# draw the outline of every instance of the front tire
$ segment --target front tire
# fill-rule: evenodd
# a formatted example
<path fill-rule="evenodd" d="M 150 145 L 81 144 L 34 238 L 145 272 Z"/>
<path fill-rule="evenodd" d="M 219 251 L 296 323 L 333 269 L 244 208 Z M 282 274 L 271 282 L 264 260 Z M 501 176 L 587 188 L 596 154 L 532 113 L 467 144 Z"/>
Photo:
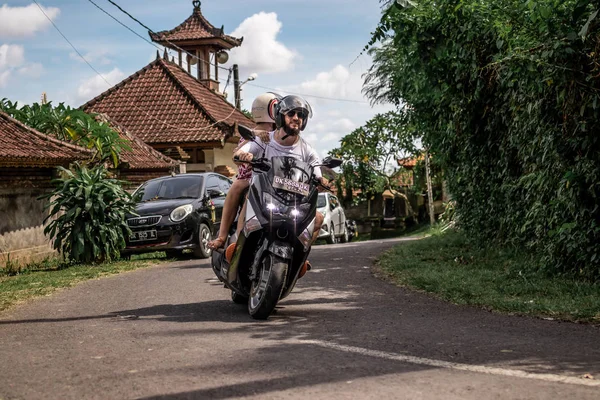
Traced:
<path fill-rule="evenodd" d="M 267 319 L 275 308 L 283 291 L 288 267 L 288 262 L 268 252 L 263 258 L 258 278 L 251 283 L 251 288 L 250 297 L 248 303 L 248 311 L 251 316 L 256 319 Z"/>
<path fill-rule="evenodd" d="M 198 258 L 207 258 L 211 256 L 212 250 L 208 247 L 208 243 L 211 239 L 211 233 L 207 224 L 201 223 L 199 227 L 198 234 L 198 244 L 194 251 L 194 256 Z"/>

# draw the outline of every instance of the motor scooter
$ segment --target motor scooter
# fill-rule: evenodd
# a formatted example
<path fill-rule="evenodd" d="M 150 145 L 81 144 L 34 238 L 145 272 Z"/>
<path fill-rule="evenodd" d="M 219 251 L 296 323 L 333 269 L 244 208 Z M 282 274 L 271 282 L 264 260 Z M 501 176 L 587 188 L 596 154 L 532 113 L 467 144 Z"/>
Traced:
<path fill-rule="evenodd" d="M 247 303 L 249 314 L 256 319 L 268 319 L 279 301 L 291 293 L 304 267 L 311 248 L 317 205 L 319 182 L 314 174 L 314 166 L 294 157 L 286 156 L 277 156 L 270 159 L 258 158 L 249 162 L 253 169 L 252 179 L 249 188 L 244 226 L 238 238 L 234 237 L 236 221 L 232 226 L 224 248 L 235 242 L 235 249 L 229 261 L 223 251 L 212 251 L 212 268 L 218 278 L 231 292 L 232 300 L 236 303 Z M 244 139 L 255 142 L 255 134 L 248 128 L 238 125 L 238 130 Z M 342 160 L 326 157 L 319 166 L 334 168 L 342 164 Z"/>

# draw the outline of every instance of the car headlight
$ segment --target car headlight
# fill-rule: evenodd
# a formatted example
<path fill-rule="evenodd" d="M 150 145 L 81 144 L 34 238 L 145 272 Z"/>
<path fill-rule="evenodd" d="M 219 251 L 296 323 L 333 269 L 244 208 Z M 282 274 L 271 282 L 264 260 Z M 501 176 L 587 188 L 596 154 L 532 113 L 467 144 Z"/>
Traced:
<path fill-rule="evenodd" d="M 178 207 L 171 212 L 170 217 L 171 221 L 176 222 L 182 221 L 184 219 L 192 213 L 193 209 L 192 204 L 189 204 Z"/>

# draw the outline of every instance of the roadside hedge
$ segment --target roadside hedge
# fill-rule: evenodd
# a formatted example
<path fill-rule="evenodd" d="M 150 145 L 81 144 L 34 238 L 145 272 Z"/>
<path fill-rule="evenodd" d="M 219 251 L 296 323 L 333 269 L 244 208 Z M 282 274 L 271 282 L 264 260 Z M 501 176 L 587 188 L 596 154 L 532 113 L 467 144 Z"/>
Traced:
<path fill-rule="evenodd" d="M 390 102 L 410 108 L 414 123 L 423 131 L 423 141 L 443 164 L 450 191 L 457 201 L 457 220 L 470 237 L 484 245 L 493 243 L 527 248 L 541 256 L 549 272 L 574 274 L 589 280 L 600 280 L 600 98 L 600 5 L 598 1 L 564 0 L 420 0 L 391 2 L 369 44 L 374 61 L 366 80 L 365 92 L 375 102 Z"/>

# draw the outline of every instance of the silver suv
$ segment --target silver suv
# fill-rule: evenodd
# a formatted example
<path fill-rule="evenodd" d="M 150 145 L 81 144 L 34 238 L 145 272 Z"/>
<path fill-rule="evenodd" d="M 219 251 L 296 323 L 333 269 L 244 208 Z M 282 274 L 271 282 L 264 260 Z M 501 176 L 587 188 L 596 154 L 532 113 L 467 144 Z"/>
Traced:
<path fill-rule="evenodd" d="M 318 194 L 317 210 L 321 212 L 324 216 L 324 221 L 318 237 L 320 239 L 324 238 L 328 244 L 332 244 L 336 242 L 336 238 L 339 238 L 340 242 L 344 243 L 348 242 L 348 234 L 346 222 L 346 217 L 343 209 L 337 197 L 331 193 L 327 192 Z"/>

